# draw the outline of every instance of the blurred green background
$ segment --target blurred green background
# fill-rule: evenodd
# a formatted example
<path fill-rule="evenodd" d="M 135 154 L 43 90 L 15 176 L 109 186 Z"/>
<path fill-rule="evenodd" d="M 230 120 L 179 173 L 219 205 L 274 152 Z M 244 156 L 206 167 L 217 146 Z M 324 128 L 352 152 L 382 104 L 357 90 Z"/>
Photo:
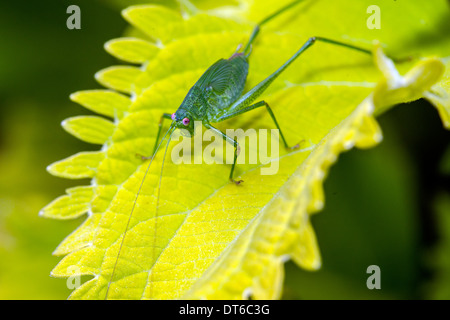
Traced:
<path fill-rule="evenodd" d="M 120 15 L 120 8 L 133 1 L 86 0 L 82 1 L 58 1 L 1 2 L 0 9 L 0 299 L 66 299 L 70 292 L 64 279 L 50 278 L 49 273 L 61 258 L 50 255 L 57 245 L 83 221 L 83 217 L 74 221 L 59 221 L 39 218 L 39 210 L 70 187 L 89 181 L 73 181 L 53 177 L 44 170 L 49 164 L 78 152 L 98 148 L 79 141 L 65 132 L 59 125 L 65 118 L 90 112 L 69 101 L 70 92 L 101 87 L 94 80 L 93 73 L 118 62 L 104 51 L 103 43 L 124 33 L 127 25 Z M 450 299 L 450 132 L 444 130 L 436 110 L 423 100 L 410 104 L 399 106 L 379 118 L 384 134 L 384 141 L 376 148 L 364 151 L 356 150 L 343 154 L 325 182 L 326 208 L 313 218 L 323 259 L 323 269 L 313 273 L 304 271 L 287 262 L 284 299 Z M 73 3 L 79 5 L 82 11 L 82 30 L 68 30 L 66 26 L 66 8 Z M 366 285 L 368 265 L 378 265 L 381 269 L 381 290 L 368 290 Z"/>

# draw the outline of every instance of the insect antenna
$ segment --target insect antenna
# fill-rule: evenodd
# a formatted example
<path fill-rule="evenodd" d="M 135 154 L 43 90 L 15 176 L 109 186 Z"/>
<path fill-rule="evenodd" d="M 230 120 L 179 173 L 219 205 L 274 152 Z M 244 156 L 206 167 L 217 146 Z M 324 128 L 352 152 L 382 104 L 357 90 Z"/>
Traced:
<path fill-rule="evenodd" d="M 164 153 L 161 167 L 159 180 L 157 192 L 157 197 L 155 213 L 154 219 L 155 223 L 154 224 L 153 245 L 153 251 L 152 258 L 156 257 L 156 250 L 157 228 L 157 221 L 158 217 L 159 205 L 161 186 L 165 159 L 170 141 L 173 133 L 176 128 L 172 125 L 168 130 L 168 132 L 171 131 L 165 149 Z M 151 273 L 150 286 L 150 297 L 152 296 L 153 286 L 153 273 Z"/>
<path fill-rule="evenodd" d="M 249 55 L 251 51 L 251 45 L 260 31 L 260 27 L 270 21 L 274 18 L 286 11 L 303 1 L 304 0 L 297 0 L 288 4 L 264 19 L 257 24 L 252 33 L 247 44 L 246 45 L 243 51 L 244 54 Z"/>
<path fill-rule="evenodd" d="M 153 161 L 159 149 L 169 132 L 171 132 L 167 145 L 169 144 L 172 133 L 175 128 L 173 122 L 167 131 L 155 150 L 146 169 L 140 185 L 136 194 L 130 214 L 128 218 L 124 233 L 120 244 L 116 259 L 110 279 L 108 283 L 106 292 L 105 297 L 106 301 L 108 296 L 109 291 L 117 266 L 121 252 L 125 239 L 129 226 L 136 204 L 142 188 L 145 180 L 150 168 Z M 161 176 L 160 178 L 159 185 L 161 184 Z M 158 200 L 159 198 L 159 188 L 158 190 Z M 166 149 L 167 152 L 167 146 Z"/>

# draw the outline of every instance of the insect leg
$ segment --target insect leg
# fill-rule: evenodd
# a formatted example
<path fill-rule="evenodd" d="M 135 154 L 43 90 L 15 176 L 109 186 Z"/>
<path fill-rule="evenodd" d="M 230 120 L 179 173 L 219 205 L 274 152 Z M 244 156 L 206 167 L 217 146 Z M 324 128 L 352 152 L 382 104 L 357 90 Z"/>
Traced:
<path fill-rule="evenodd" d="M 235 102 L 228 110 L 239 109 L 248 106 L 265 91 L 276 78 L 285 70 L 289 67 L 292 62 L 296 60 L 299 56 L 314 44 L 318 41 L 324 42 L 344 47 L 358 51 L 367 54 L 371 55 L 371 51 L 366 49 L 338 41 L 320 37 L 310 37 L 299 50 L 278 69 L 273 73 L 250 90 Z"/>
<path fill-rule="evenodd" d="M 164 113 L 161 117 L 158 126 L 159 126 L 158 131 L 156 138 L 155 143 L 152 154 L 154 154 L 156 150 L 160 136 L 162 129 L 163 120 L 166 119 L 170 119 L 171 121 L 171 114 L 167 113 Z"/>
<path fill-rule="evenodd" d="M 148 160 L 152 158 L 157 148 L 159 139 L 161 134 L 162 128 L 164 126 L 162 126 L 164 119 L 170 119 L 171 121 L 171 114 L 167 113 L 163 113 L 158 124 L 158 131 L 156 137 L 154 147 L 151 156 L 144 156 L 140 154 L 137 154 L 137 156 L 141 158 L 143 160 Z"/>
<path fill-rule="evenodd" d="M 235 112 L 230 113 L 223 116 L 217 119 L 217 122 L 220 122 L 236 116 L 247 112 L 257 108 L 260 107 L 265 106 L 267 110 L 275 124 L 275 125 L 279 131 L 284 144 L 287 149 L 293 149 L 298 148 L 298 145 L 292 146 L 294 147 L 289 147 L 280 127 L 273 112 L 268 103 L 263 100 L 249 106 L 247 106 L 239 110 L 235 110 Z"/>
<path fill-rule="evenodd" d="M 244 181 L 242 180 L 234 180 L 233 177 L 234 170 L 237 158 L 240 152 L 240 147 L 237 141 L 234 139 L 228 136 L 224 133 L 222 132 L 218 129 L 207 123 L 203 123 L 205 127 L 212 130 L 217 133 L 221 135 L 223 139 L 234 146 L 234 160 L 231 169 L 229 179 L 237 185 Z"/>

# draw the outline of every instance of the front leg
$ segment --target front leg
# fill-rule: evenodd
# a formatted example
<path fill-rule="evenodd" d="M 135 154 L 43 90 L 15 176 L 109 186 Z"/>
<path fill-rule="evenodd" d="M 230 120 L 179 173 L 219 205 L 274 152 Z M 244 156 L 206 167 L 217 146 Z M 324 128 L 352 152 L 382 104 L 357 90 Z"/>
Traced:
<path fill-rule="evenodd" d="M 162 126 L 164 119 L 168 119 L 172 120 L 172 115 L 168 113 L 163 113 L 158 124 L 158 132 L 156 137 L 155 144 L 153 150 L 153 155 L 156 151 L 157 145 L 159 140 L 162 129 Z"/>
<path fill-rule="evenodd" d="M 240 152 L 240 147 L 237 141 L 234 139 L 228 136 L 224 133 L 222 132 L 218 129 L 212 126 L 208 123 L 204 123 L 205 127 L 212 130 L 217 133 L 221 135 L 223 139 L 234 146 L 234 160 L 231 169 L 229 177 L 230 181 L 236 184 L 236 185 L 240 185 L 243 181 L 244 180 L 234 180 L 233 177 L 234 170 L 236 163 L 237 158 Z"/>
<path fill-rule="evenodd" d="M 167 113 L 163 113 L 158 124 L 158 131 L 156 137 L 155 142 L 152 153 L 150 156 L 144 156 L 140 154 L 137 154 L 137 156 L 143 160 L 148 160 L 152 158 L 155 154 L 158 144 L 159 139 L 161 134 L 164 119 L 170 119 L 171 121 L 171 114 Z"/>

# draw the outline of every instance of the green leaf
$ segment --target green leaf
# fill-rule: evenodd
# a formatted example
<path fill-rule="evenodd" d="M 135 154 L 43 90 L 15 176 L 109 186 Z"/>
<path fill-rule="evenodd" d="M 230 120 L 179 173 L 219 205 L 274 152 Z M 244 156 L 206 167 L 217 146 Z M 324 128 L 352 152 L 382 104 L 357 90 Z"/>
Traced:
<path fill-rule="evenodd" d="M 119 119 L 123 117 L 124 112 L 127 111 L 131 103 L 129 98 L 113 91 L 101 90 L 88 90 L 74 93 L 70 96 L 71 100 L 78 103 L 86 108 L 95 112 L 99 114 Z"/>
<path fill-rule="evenodd" d="M 89 143 L 98 144 L 103 144 L 107 142 L 112 135 L 115 129 L 115 124 L 103 118 L 92 116 L 79 116 L 75 117 L 69 118 L 63 121 L 62 126 L 65 130 L 79 139 Z"/>
<path fill-rule="evenodd" d="M 68 189 L 66 195 L 59 197 L 53 201 L 43 209 L 40 214 L 41 216 L 59 219 L 72 219 L 76 218 L 80 216 L 88 211 L 90 207 L 90 203 L 94 194 L 94 189 L 90 186 L 82 186 Z"/>
<path fill-rule="evenodd" d="M 96 173 L 97 169 L 101 162 L 105 158 L 104 152 L 82 152 L 52 164 L 46 169 L 52 174 L 56 176 L 73 179 L 90 178 L 94 177 Z"/>
<path fill-rule="evenodd" d="M 450 98 L 449 93 L 450 83 L 450 58 L 446 58 L 445 61 L 446 70 L 444 75 L 438 83 L 432 88 L 431 92 L 427 92 L 425 96 L 429 101 L 435 105 L 437 109 L 442 120 L 444 126 L 448 129 L 450 129 Z"/>
<path fill-rule="evenodd" d="M 74 267 L 78 274 L 94 276 L 71 294 L 72 299 L 105 299 L 109 287 L 107 299 L 161 299 L 184 298 L 239 299 L 250 295 L 257 299 L 271 299 L 281 297 L 284 262 L 289 258 L 304 269 L 313 270 L 321 267 L 321 258 L 310 216 L 324 207 L 323 181 L 339 154 L 354 147 L 369 148 L 382 141 L 382 133 L 373 115 L 386 111 L 395 104 L 427 97 L 440 87 L 442 103 L 436 104 L 442 114 L 448 114 L 448 83 L 439 82 L 445 68 L 441 59 L 416 57 L 448 54 L 449 44 L 441 40 L 445 34 L 437 21 L 448 19 L 445 1 L 434 0 L 420 6 L 404 2 L 382 3 L 383 25 L 381 30 L 369 30 L 363 18 L 370 1 L 320 2 L 301 5 L 263 27 L 251 54 L 247 91 L 280 67 L 311 36 L 318 35 L 373 49 L 374 59 L 361 53 L 319 42 L 302 56 L 274 82 L 261 98 L 271 105 L 287 140 L 292 143 L 301 142 L 301 148 L 295 152 L 280 151 L 280 155 L 260 163 L 237 165 L 237 175 L 246 182 L 238 187 L 228 182 L 229 166 L 220 164 L 175 164 L 167 156 L 162 174 L 163 151 L 157 154 L 150 168 L 135 155 L 151 155 L 161 114 L 174 112 L 192 85 L 211 64 L 234 53 L 237 46 L 247 40 L 255 23 L 282 5 L 280 1 L 262 1 L 257 4 L 211 11 L 223 18 L 203 13 L 190 16 L 159 6 L 133 6 L 122 13 L 129 22 L 152 40 L 147 46 L 158 46 L 160 50 L 140 67 L 111 67 L 97 73 L 97 79 L 106 87 L 132 95 L 131 104 L 116 123 L 113 131 L 99 153 L 81 154 L 50 166 L 50 173 L 70 178 L 92 177 L 93 195 L 87 220 L 57 249 L 56 254 L 66 255 L 51 273 L 58 277 L 72 276 Z M 221 130 L 228 128 L 258 129 L 273 128 L 273 122 L 265 110 L 256 110 L 218 125 Z M 116 115 L 116 105 L 107 110 L 103 92 L 89 94 L 89 108 L 102 110 L 102 114 Z M 389 55 L 397 57 L 416 56 L 412 61 L 396 65 L 384 55 L 381 46 L 386 47 Z M 118 57 L 130 55 L 131 49 L 122 42 L 119 47 L 111 50 Z M 262 175 L 261 169 L 278 166 L 276 175 Z M 423 35 L 431 34 L 437 40 L 423 45 Z M 167 151 L 169 156 L 177 143 L 172 142 Z M 371 46 L 372 39 L 378 39 L 382 45 Z M 142 44 L 149 39 L 144 37 L 133 42 Z M 334 21 L 324 12 L 334 12 Z M 256 130 L 254 137 L 260 141 Z"/>
<path fill-rule="evenodd" d="M 137 78 L 142 75 L 142 72 L 139 68 L 126 66 L 114 66 L 102 70 L 96 73 L 95 77 L 99 83 L 111 89 L 119 91 L 119 92 L 128 93 L 135 91 L 135 87 L 134 84 Z"/>
<path fill-rule="evenodd" d="M 158 46 L 149 42 L 140 39 L 132 38 L 118 38 L 120 39 L 109 40 L 105 45 L 105 49 L 111 54 L 118 58 L 131 63 L 143 63 L 152 59 L 158 54 L 159 50 Z"/>

